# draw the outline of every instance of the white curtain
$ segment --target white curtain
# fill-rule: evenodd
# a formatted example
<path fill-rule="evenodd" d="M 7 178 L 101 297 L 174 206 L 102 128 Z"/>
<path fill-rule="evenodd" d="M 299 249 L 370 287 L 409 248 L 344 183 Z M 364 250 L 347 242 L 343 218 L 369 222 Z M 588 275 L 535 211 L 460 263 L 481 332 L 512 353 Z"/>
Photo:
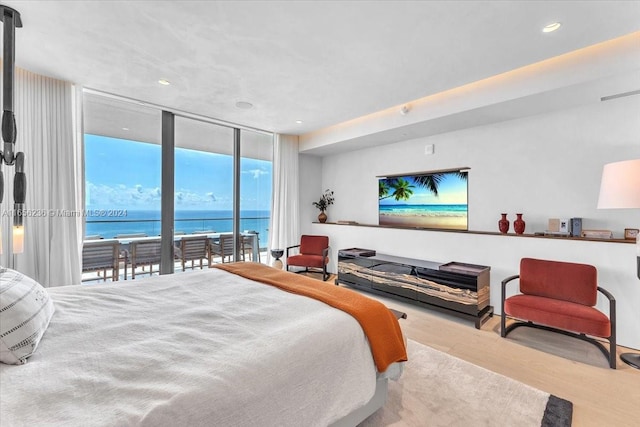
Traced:
<path fill-rule="evenodd" d="M 9 255 L 11 218 L 3 217 L 2 232 L 5 243 L 1 261 L 3 265 L 8 265 L 40 282 L 44 286 L 57 286 L 81 283 L 81 260 L 83 225 L 82 126 L 82 89 L 67 82 L 42 76 L 16 68 L 14 106 L 17 128 L 16 150 L 25 153 L 25 173 L 27 178 L 26 213 L 24 220 L 24 253 Z M 5 195 L 2 206 L 3 212 L 13 208 L 12 184 L 14 167 L 4 167 L 5 179 Z"/>
<path fill-rule="evenodd" d="M 298 136 L 276 134 L 274 139 L 272 205 L 269 249 L 282 249 L 299 243 L 299 196 L 298 149 Z"/>

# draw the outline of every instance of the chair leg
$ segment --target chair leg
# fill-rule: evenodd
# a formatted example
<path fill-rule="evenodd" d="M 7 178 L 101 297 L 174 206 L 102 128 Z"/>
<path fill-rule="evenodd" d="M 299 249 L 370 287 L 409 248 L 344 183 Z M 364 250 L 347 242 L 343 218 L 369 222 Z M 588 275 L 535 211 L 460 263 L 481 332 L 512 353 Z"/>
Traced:
<path fill-rule="evenodd" d="M 609 348 L 609 360 L 610 368 L 612 369 L 616 369 L 617 357 L 617 348 L 615 336 L 612 336 L 609 340 L 610 343 Z"/>
<path fill-rule="evenodd" d="M 501 329 L 500 331 L 501 337 L 505 338 L 506 336 L 506 324 L 505 303 L 506 293 L 505 289 L 506 285 L 506 281 L 502 281 L 501 298 Z"/>
<path fill-rule="evenodd" d="M 615 315 L 615 311 L 611 320 L 611 334 L 608 340 L 609 342 L 609 363 L 611 369 L 616 369 L 617 359 L 617 347 L 616 330 Z"/>

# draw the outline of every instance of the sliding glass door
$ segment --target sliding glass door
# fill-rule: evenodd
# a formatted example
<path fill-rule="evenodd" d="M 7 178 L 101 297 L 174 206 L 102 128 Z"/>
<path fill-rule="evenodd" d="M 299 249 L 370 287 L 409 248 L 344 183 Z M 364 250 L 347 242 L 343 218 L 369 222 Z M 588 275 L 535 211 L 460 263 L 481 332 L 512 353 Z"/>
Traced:
<path fill-rule="evenodd" d="M 269 227 L 271 211 L 273 135 L 245 130 L 240 131 L 240 210 L 241 214 L 240 223 L 240 230 L 244 232 L 245 253 L 252 261 L 267 263 L 267 247 L 269 240 Z"/>
<path fill-rule="evenodd" d="M 178 258 L 184 258 L 180 247 L 189 243 L 181 240 L 189 240 L 190 236 L 206 237 L 209 241 L 211 262 L 235 262 L 233 229 L 234 175 L 233 153 L 234 149 L 234 129 L 229 127 L 187 118 L 175 116 L 175 187 L 174 200 L 175 210 L 174 233 L 178 251 Z M 193 263 L 199 265 L 199 259 Z"/>
<path fill-rule="evenodd" d="M 86 235 L 90 238 L 113 238 L 119 235 L 136 233 L 158 236 L 160 222 L 160 180 L 161 162 L 160 129 L 161 114 L 158 110 L 113 99 L 87 94 L 84 99 L 84 119 L 85 179 Z"/>
<path fill-rule="evenodd" d="M 168 256 L 168 240 L 162 240 L 163 272 L 186 269 L 212 263 L 242 261 L 266 262 L 266 246 L 268 241 L 272 177 L 272 134 L 219 123 L 212 119 L 181 115 L 132 101 L 85 91 L 85 163 L 87 215 L 85 233 L 88 239 L 117 239 L 125 250 L 147 240 L 171 239 L 174 256 Z M 163 163 L 163 120 L 170 119 L 173 148 L 173 163 Z M 163 193 L 173 198 L 173 228 L 170 232 L 162 231 L 161 225 L 170 209 L 170 202 L 162 212 L 161 199 Z M 206 238 L 209 251 L 188 256 L 182 246 L 197 238 Z M 132 272 L 130 253 L 124 252 L 120 270 L 121 279 L 125 271 Z M 159 270 L 154 260 L 151 265 L 137 268 L 136 275 Z M 166 173 L 173 174 L 173 190 L 166 182 Z"/>

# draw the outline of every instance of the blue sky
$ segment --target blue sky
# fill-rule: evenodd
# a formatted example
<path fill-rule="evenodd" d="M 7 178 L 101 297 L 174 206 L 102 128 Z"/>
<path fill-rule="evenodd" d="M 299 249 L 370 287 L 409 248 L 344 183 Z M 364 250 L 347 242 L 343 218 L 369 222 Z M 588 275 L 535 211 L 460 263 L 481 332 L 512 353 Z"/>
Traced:
<path fill-rule="evenodd" d="M 380 201 L 380 205 L 393 205 L 410 204 L 414 205 L 467 204 L 467 181 L 460 178 L 454 173 L 447 173 L 439 184 L 438 189 L 439 197 L 435 196 L 428 190 L 416 184 L 410 176 L 401 177 L 409 182 L 415 187 L 411 188 L 413 194 L 409 200 L 403 201 L 397 201 L 392 197 Z M 393 189 L 391 189 L 389 194 L 393 194 Z"/>
<path fill-rule="evenodd" d="M 161 145 L 144 143 L 85 134 L 85 171 L 87 208 L 100 209 L 160 210 L 161 164 Z M 232 210 L 233 172 L 233 163 L 232 156 L 178 148 L 175 152 L 175 210 Z M 272 163 L 269 161 L 241 158 L 241 210 L 269 210 L 271 197 Z"/>

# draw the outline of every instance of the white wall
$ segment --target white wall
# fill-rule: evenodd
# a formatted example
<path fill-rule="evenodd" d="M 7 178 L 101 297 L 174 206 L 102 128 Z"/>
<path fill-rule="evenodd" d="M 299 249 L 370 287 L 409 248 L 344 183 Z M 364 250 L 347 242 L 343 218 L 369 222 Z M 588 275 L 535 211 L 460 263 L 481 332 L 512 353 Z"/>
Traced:
<path fill-rule="evenodd" d="M 299 154 L 299 168 L 300 180 L 299 184 L 300 202 L 299 210 L 300 214 L 300 229 L 302 234 L 308 231 L 308 227 L 312 221 L 317 221 L 317 217 L 320 212 L 311 203 L 318 200 L 324 191 L 322 179 L 322 158 L 316 156 Z"/>
<path fill-rule="evenodd" d="M 326 157 L 322 159 L 321 186 L 313 185 L 319 178 L 315 167 L 300 168 L 301 185 L 310 184 L 309 191 L 317 193 L 308 200 L 301 198 L 301 207 L 320 196 L 322 190 L 329 188 L 335 191 L 335 203 L 328 211 L 329 221 L 352 220 L 367 224 L 377 224 L 377 175 L 433 170 L 469 166 L 469 230 L 496 231 L 500 212 L 508 212 L 512 222 L 516 212 L 524 213 L 528 232 L 545 230 L 550 217 L 583 217 L 583 228 L 613 230 L 616 237 L 621 237 L 625 227 L 640 228 L 640 210 L 596 210 L 601 172 L 604 163 L 640 157 L 640 96 L 633 96 L 605 102 L 596 101 L 581 107 L 464 130 Z M 301 212 L 301 232 L 330 235 L 333 259 L 330 268 L 334 272 L 338 248 L 358 246 L 375 249 L 379 252 L 443 262 L 458 261 L 491 266 L 491 302 L 499 313 L 500 281 L 506 276 L 517 273 L 519 258 L 526 256 L 589 263 L 598 268 L 601 285 L 614 294 L 618 304 L 618 338 L 621 345 L 640 348 L 640 280 L 636 277 L 635 246 L 631 244 L 468 234 L 413 230 L 312 224 L 317 213 Z M 425 144 L 435 144 L 435 155 L 424 155 Z M 599 301 L 599 307 L 606 312 L 606 307 Z"/>

